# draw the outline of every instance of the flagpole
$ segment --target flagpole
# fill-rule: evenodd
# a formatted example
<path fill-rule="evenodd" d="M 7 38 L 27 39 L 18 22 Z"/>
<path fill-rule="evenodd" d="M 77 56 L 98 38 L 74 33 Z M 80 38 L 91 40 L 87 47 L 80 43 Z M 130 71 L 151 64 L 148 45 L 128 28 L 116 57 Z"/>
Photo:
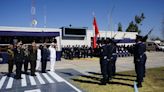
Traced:
<path fill-rule="evenodd" d="M 111 26 L 111 39 L 112 37 L 112 28 L 113 30 L 112 26 L 112 16 L 115 6 L 115 4 L 112 8 L 110 15 L 110 21 L 109 26 L 110 24 Z M 110 26 L 109 27 L 109 32 L 110 30 Z"/>

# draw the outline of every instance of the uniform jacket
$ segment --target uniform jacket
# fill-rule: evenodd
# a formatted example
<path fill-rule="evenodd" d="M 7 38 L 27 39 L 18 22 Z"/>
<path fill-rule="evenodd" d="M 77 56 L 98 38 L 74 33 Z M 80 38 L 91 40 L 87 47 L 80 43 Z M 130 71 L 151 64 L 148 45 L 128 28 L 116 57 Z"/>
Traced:
<path fill-rule="evenodd" d="M 49 48 L 50 54 L 50 59 L 56 59 L 56 49 L 55 48 L 50 46 Z"/>

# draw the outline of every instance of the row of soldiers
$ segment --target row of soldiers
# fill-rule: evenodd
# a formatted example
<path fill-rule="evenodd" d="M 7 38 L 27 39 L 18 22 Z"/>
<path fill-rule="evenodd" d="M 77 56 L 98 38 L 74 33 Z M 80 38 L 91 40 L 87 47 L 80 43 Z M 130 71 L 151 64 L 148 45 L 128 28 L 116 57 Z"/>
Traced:
<path fill-rule="evenodd" d="M 77 46 L 79 45 L 74 46 L 66 45 L 68 46 L 64 46 L 62 49 L 62 56 L 66 59 L 81 58 L 88 58 L 90 56 L 92 59 L 93 55 L 93 48 L 91 47 L 85 46 L 87 45 Z"/>
<path fill-rule="evenodd" d="M 99 52 L 100 48 L 99 50 L 99 45 L 98 46 L 98 47 L 93 49 L 92 45 L 91 47 L 89 47 L 86 45 L 78 46 L 80 45 L 74 45 L 76 46 L 72 45 L 74 46 L 66 45 L 68 46 L 63 46 L 62 49 L 62 57 L 66 59 L 82 58 L 86 58 L 90 57 L 92 58 L 94 56 L 99 56 L 100 54 L 100 50 Z M 124 54 L 129 54 L 130 56 L 130 54 L 127 49 L 128 48 L 132 47 L 134 45 L 126 45 L 128 46 L 122 45 L 115 45 L 116 47 L 116 52 L 117 56 Z M 101 41 L 100 39 L 98 44 L 101 44 L 103 44 L 101 43 L 105 40 L 103 38 Z M 126 50 L 126 53 L 122 53 L 120 52 L 125 52 Z"/>
<path fill-rule="evenodd" d="M 41 63 L 41 71 L 42 73 L 46 73 L 46 67 L 48 59 L 50 55 L 50 52 L 47 47 L 47 44 L 40 45 L 40 46 L 35 44 L 37 43 L 33 42 L 32 43 L 30 46 L 22 44 L 21 40 L 20 42 L 16 43 L 18 44 L 12 45 L 12 44 L 8 46 L 8 50 L 7 51 L 9 56 L 8 61 L 8 72 L 7 76 L 10 77 L 13 71 L 13 67 L 15 63 L 16 67 L 16 75 L 13 77 L 16 79 L 21 79 L 22 69 L 22 65 L 24 65 L 24 73 L 27 74 L 28 74 L 27 69 L 28 71 L 28 65 L 30 62 L 30 68 L 31 72 L 30 75 L 32 76 L 36 76 L 35 74 L 36 68 L 37 70 L 40 66 L 40 61 Z M 51 48 L 49 49 L 53 48 L 54 44 L 50 46 Z M 55 54 L 55 58 L 56 60 L 56 56 Z M 56 50 L 55 53 L 56 55 Z"/>
<path fill-rule="evenodd" d="M 115 76 L 116 68 L 116 64 L 115 66 L 117 58 L 116 47 L 117 47 L 116 45 L 116 41 L 115 43 L 112 39 L 108 38 L 105 41 L 105 39 L 99 43 L 100 55 L 99 54 L 100 58 L 100 65 L 101 71 L 103 78 L 101 80 L 101 85 L 107 85 L 105 84 L 109 82 L 108 81 L 112 79 L 113 76 Z M 144 37 L 137 35 L 136 38 L 136 42 L 133 46 L 124 48 L 134 55 L 134 59 L 135 71 L 137 76 L 136 77 L 137 87 L 142 87 L 143 78 L 145 77 L 145 66 L 147 58 L 146 53 L 145 55 L 146 47 L 145 43 L 144 43 L 147 38 L 145 37 Z"/>

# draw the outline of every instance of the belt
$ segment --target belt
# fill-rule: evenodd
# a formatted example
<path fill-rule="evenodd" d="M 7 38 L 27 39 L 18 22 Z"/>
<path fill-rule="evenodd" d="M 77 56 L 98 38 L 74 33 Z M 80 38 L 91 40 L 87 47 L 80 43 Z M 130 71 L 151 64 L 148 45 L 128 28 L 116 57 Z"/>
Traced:
<path fill-rule="evenodd" d="M 117 55 L 117 53 L 113 53 L 112 55 Z"/>

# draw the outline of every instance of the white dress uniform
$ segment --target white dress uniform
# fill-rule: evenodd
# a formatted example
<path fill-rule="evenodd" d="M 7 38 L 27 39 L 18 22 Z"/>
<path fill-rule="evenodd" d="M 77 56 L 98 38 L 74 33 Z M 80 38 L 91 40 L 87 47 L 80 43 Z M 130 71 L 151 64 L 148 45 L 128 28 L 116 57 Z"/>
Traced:
<path fill-rule="evenodd" d="M 42 67 L 40 67 L 41 65 L 41 51 L 38 47 L 37 51 L 37 55 L 36 66 L 36 70 L 40 70 L 38 69 Z"/>
<path fill-rule="evenodd" d="M 50 54 L 50 71 L 55 71 L 55 67 L 56 57 L 56 49 L 54 47 L 50 46 L 49 48 Z"/>

